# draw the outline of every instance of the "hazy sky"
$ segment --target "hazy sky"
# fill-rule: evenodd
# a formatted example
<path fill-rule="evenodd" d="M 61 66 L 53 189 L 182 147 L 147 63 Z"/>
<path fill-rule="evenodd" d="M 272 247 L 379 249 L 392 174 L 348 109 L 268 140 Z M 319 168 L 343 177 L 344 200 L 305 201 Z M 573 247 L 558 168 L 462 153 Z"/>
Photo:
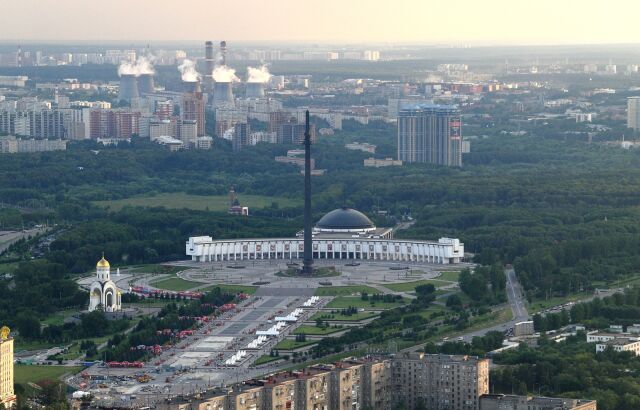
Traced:
<path fill-rule="evenodd" d="M 113 0 L 0 0 L 0 40 L 139 40 L 143 41 L 225 39 L 232 41 L 302 41 L 348 43 L 375 42 L 411 43 L 528 44 L 615 43 L 640 43 L 638 20 L 640 13 L 640 0 L 346 0 Z"/>

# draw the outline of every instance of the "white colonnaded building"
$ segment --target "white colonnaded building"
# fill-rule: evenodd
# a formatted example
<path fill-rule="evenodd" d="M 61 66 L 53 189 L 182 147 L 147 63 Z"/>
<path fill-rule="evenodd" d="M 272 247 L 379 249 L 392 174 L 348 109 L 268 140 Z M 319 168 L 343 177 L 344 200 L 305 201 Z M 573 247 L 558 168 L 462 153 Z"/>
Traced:
<path fill-rule="evenodd" d="M 121 310 L 121 294 L 116 285 L 110 278 L 110 264 L 103 256 L 96 266 L 96 280 L 91 283 L 90 290 L 89 311 L 93 311 L 99 308 L 106 312 L 115 312 Z"/>
<path fill-rule="evenodd" d="M 447 264 L 460 263 L 464 255 L 464 245 L 456 238 L 441 238 L 436 242 L 393 238 L 393 230 L 389 228 L 377 228 L 367 216 L 357 210 L 348 208 L 338 208 L 324 215 L 313 229 L 313 259 L 377 260 L 417 262 L 439 264 Z M 304 246 L 302 230 L 293 238 L 236 239 L 216 240 L 209 236 L 190 237 L 186 244 L 186 253 L 193 261 L 204 262 L 254 260 L 268 259 L 285 260 L 302 259 Z"/>

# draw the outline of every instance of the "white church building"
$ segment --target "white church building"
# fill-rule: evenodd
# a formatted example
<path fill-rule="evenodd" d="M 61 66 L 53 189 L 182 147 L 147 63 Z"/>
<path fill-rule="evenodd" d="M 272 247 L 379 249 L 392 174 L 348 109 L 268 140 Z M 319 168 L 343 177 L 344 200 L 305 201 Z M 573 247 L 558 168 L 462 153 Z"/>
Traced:
<path fill-rule="evenodd" d="M 90 287 L 90 292 L 89 309 L 90 312 L 100 308 L 106 312 L 115 312 L 121 310 L 121 294 L 116 285 L 110 278 L 110 264 L 103 256 L 96 266 L 96 280 L 93 281 Z"/>

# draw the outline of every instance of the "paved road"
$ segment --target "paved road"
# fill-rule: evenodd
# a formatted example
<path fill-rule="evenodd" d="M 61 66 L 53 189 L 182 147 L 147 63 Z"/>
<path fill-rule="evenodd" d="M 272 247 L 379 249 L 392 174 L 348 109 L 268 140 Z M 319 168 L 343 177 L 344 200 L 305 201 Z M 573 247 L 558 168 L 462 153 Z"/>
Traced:
<path fill-rule="evenodd" d="M 23 231 L 4 231 L 0 232 L 0 254 L 4 253 L 5 250 L 9 248 L 12 244 L 22 239 L 30 236 L 34 236 L 39 233 L 45 232 L 48 228 L 36 228 Z"/>
<path fill-rule="evenodd" d="M 491 326 L 473 331 L 462 335 L 452 340 L 461 340 L 469 343 L 475 336 L 483 336 L 492 331 L 499 331 L 503 332 L 514 327 L 515 323 L 529 319 L 529 315 L 526 308 L 524 296 L 520 285 L 513 269 L 505 269 L 506 281 L 506 287 L 508 299 L 513 315 L 512 319 L 501 324 Z M 405 351 L 416 351 L 421 349 L 425 344 L 421 344 L 404 350 Z"/>
<path fill-rule="evenodd" d="M 525 304 L 524 294 L 521 287 L 514 270 L 512 268 L 505 270 L 505 273 L 507 278 L 506 287 L 508 299 L 513 313 L 514 319 L 518 321 L 528 320 L 529 316 Z"/>

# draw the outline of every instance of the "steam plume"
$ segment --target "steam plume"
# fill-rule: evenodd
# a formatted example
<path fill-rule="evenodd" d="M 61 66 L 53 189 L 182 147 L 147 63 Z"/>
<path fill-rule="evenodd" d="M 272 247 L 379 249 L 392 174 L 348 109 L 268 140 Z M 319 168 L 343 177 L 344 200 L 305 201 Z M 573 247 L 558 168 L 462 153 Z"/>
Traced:
<path fill-rule="evenodd" d="M 225 65 L 219 65 L 214 68 L 212 75 L 215 82 L 237 82 L 241 80 L 235 75 L 235 70 Z"/>
<path fill-rule="evenodd" d="M 252 83 L 267 83 L 273 75 L 269 73 L 267 64 L 263 64 L 262 66 L 258 67 L 247 67 L 247 73 L 248 77 L 247 82 Z"/>
<path fill-rule="evenodd" d="M 200 76 L 196 69 L 196 65 L 194 61 L 188 59 L 184 59 L 182 63 L 178 67 L 182 77 L 182 81 L 189 82 L 195 82 L 199 80 Z"/>
<path fill-rule="evenodd" d="M 130 75 L 139 76 L 145 74 L 154 74 L 155 72 L 152 64 L 153 56 L 140 56 L 133 62 L 125 61 L 120 64 L 118 68 L 118 76 L 126 75 Z"/>

